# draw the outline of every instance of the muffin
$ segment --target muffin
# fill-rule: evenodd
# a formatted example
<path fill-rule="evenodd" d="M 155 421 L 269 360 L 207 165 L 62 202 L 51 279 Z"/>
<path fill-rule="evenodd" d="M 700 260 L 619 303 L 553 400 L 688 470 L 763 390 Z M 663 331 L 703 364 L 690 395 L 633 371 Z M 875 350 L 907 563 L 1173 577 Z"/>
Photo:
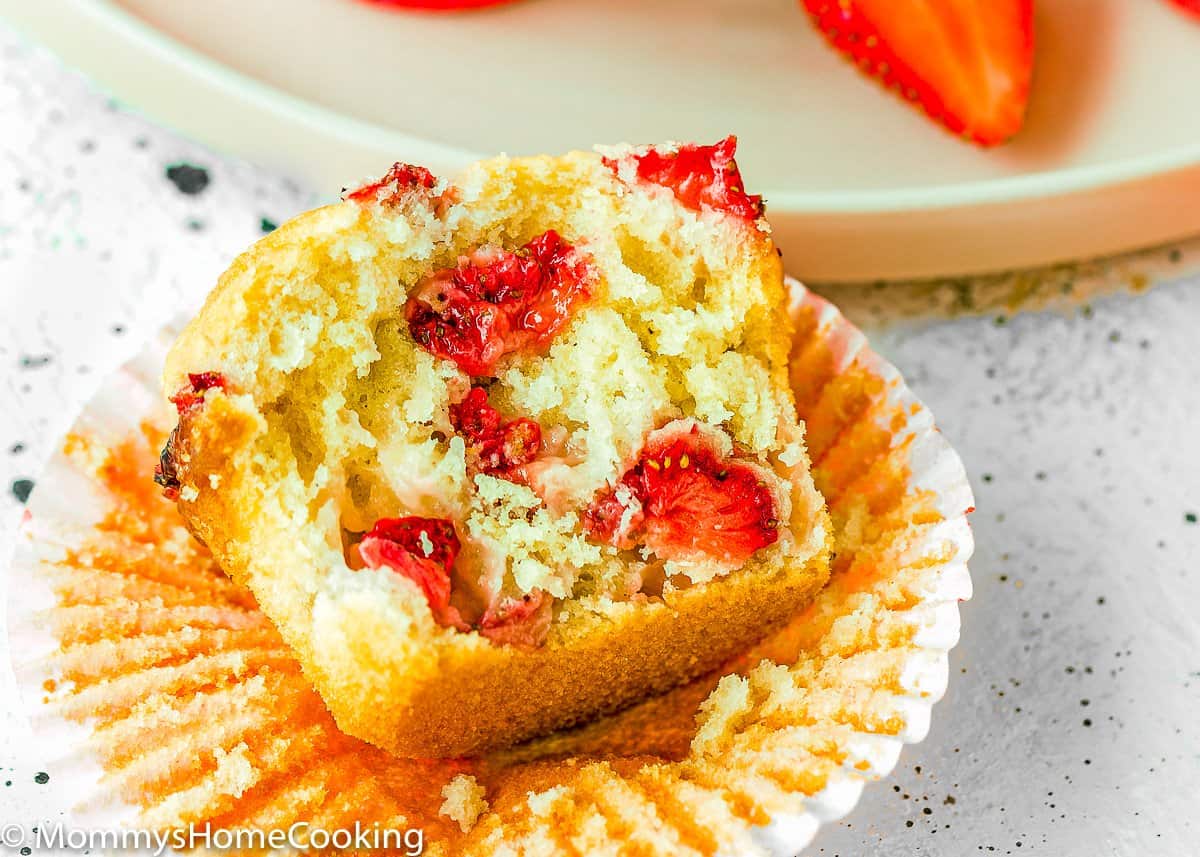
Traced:
<path fill-rule="evenodd" d="M 788 382 L 789 326 L 781 268 L 758 198 L 743 190 L 732 137 L 714 146 L 669 145 L 481 161 L 450 181 L 408 164 L 278 228 L 235 261 L 168 354 L 163 387 L 180 415 L 155 477 L 228 574 L 251 590 L 344 731 L 404 757 L 462 756 L 508 745 L 621 707 L 716 667 L 793 615 L 827 580 L 829 524 L 815 487 Z"/>

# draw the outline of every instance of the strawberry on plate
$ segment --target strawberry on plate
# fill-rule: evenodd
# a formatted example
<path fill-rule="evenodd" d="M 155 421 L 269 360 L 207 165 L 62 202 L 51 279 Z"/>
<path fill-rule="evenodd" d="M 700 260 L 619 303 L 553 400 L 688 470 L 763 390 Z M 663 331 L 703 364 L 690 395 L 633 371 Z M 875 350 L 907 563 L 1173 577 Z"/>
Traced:
<path fill-rule="evenodd" d="M 381 5 L 432 11 L 450 11 L 483 8 L 513 2 L 513 0 L 366 0 L 369 2 Z"/>
<path fill-rule="evenodd" d="M 1200 18 L 1200 0 L 1168 0 L 1175 6 L 1199 18 Z"/>
<path fill-rule="evenodd" d="M 834 47 L 854 61 L 863 71 L 916 104 L 951 131 L 986 147 L 1003 142 L 1019 131 L 1024 120 L 1032 75 L 1034 48 L 1032 0 L 800 0 L 818 27 Z"/>

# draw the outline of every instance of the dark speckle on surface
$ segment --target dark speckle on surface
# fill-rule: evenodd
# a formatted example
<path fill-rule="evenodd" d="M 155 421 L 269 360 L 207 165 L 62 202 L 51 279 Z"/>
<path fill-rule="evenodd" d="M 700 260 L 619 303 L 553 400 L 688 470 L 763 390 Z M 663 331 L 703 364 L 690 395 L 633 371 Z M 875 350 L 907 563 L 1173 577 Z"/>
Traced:
<path fill-rule="evenodd" d="M 1200 407 L 1196 386 L 1162 354 L 1189 354 L 1193 326 L 1167 328 L 1170 315 L 1200 310 L 1194 289 L 1128 299 L 1107 299 L 1071 314 L 1009 315 L 997 326 L 996 310 L 957 329 L 932 324 L 873 331 L 876 345 L 896 360 L 918 393 L 927 393 L 941 426 L 963 449 L 981 509 L 972 521 L 978 549 L 971 563 L 977 598 L 962 605 L 963 635 L 950 660 L 952 691 L 934 718 L 945 731 L 928 737 L 907 769 L 897 768 L 885 798 L 867 789 L 854 813 L 855 831 L 839 826 L 818 836 L 827 853 L 954 857 L 977 852 L 1082 857 L 1093 854 L 1195 854 L 1195 806 L 1179 797 L 1184 786 L 1196 795 L 1194 715 L 1200 663 L 1177 657 L 1181 648 L 1196 652 L 1197 624 L 1188 621 L 1196 592 L 1193 540 L 1200 535 L 1198 447 L 1183 438 L 1176 423 L 1143 416 L 1156 400 L 1192 422 Z M 1130 492 L 1129 463 L 1157 456 Z M 1152 577 L 1130 574 L 1151 553 Z M 1163 300 L 1161 314 L 1152 313 L 1151 300 Z M 943 401 L 961 409 L 947 417 Z"/>
<path fill-rule="evenodd" d="M 192 231 L 199 232 L 204 230 L 206 224 L 201 220 L 197 218 L 192 218 L 187 221 L 187 228 Z"/>
<path fill-rule="evenodd" d="M 195 195 L 200 193 L 208 186 L 210 179 L 206 169 L 185 163 L 171 164 L 166 169 L 166 177 L 182 193 L 189 195 Z"/>
<path fill-rule="evenodd" d="M 232 254 L 258 235 L 259 216 L 279 223 L 318 200 L 315 188 L 284 185 L 279 174 L 226 158 L 164 130 L 122 107 L 116 110 L 91 82 L 58 62 L 51 53 L 0 24 L 0 127 L 15 133 L 0 134 L 0 387 L 0 465 L 6 465 L 0 484 L 7 487 L 0 503 L 0 575 L 6 575 L 18 525 L 36 512 L 37 496 L 54 493 L 41 469 L 102 377 L 111 378 L 135 344 L 152 339 L 161 322 L 198 303 L 210 279 Z M 0 667 L 0 822 L 27 825 L 62 815 L 72 794 L 58 766 L 48 772 L 55 753 L 74 749 L 46 745 L 41 730 L 26 731 L 26 705 L 42 699 L 37 692 L 19 700 L 7 666 Z M 8 635 L 0 628 L 0 661 L 9 661 Z M 16 857 L 22 842 L 0 849 L 0 857 Z M 203 224 L 203 232 L 189 228 L 189 218 Z M 23 663 L 28 652 L 11 653 Z"/>
<path fill-rule="evenodd" d="M 266 217 L 260 217 L 260 229 L 264 234 L 274 231 L 277 227 L 277 223 Z"/>
<path fill-rule="evenodd" d="M 26 503 L 34 487 L 34 483 L 31 479 L 21 478 L 13 481 L 11 485 L 11 492 L 16 499 L 23 504 Z"/>
<path fill-rule="evenodd" d="M 35 369 L 43 367 L 51 363 L 53 359 L 51 355 L 46 354 L 31 355 L 27 354 L 20 357 L 20 367 L 23 369 Z"/>

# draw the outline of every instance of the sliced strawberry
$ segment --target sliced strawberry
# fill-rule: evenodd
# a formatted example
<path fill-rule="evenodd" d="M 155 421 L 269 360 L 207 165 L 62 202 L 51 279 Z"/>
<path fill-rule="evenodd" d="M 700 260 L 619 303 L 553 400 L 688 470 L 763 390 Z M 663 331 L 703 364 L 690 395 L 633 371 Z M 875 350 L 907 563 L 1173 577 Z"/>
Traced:
<path fill-rule="evenodd" d="M 398 205 L 406 195 L 417 189 L 431 190 L 436 184 L 436 179 L 428 169 L 400 162 L 396 162 L 382 178 L 344 194 L 344 199 L 362 204 L 376 203 L 388 207 Z"/>
<path fill-rule="evenodd" d="M 366 0 L 374 4 L 432 11 L 450 11 L 476 9 L 513 2 L 513 0 Z"/>
<path fill-rule="evenodd" d="M 530 649 L 540 647 L 545 640 L 553 617 L 552 607 L 553 599 L 540 590 L 535 590 L 518 598 L 503 597 L 488 607 L 478 623 L 478 632 L 493 642 Z"/>
<path fill-rule="evenodd" d="M 585 527 L 597 538 L 623 548 L 642 543 L 661 558 L 689 561 L 700 560 L 715 561 L 730 568 L 739 566 L 758 550 L 778 540 L 776 502 L 761 467 L 722 455 L 713 439 L 702 434 L 695 422 L 688 428 L 654 433 L 640 455 L 637 464 L 627 471 L 614 489 L 600 493 L 584 515 Z"/>
<path fill-rule="evenodd" d="M 1200 0 L 1168 0 L 1179 8 L 1199 18 L 1200 18 Z"/>
<path fill-rule="evenodd" d="M 541 430 L 537 423 L 527 417 L 505 422 L 499 412 L 488 403 L 487 391 L 481 387 L 473 387 L 463 401 L 449 407 L 450 420 L 456 431 L 464 437 L 469 451 L 482 471 L 489 474 L 505 475 L 515 468 L 528 463 L 536 457 L 541 447 Z"/>
<path fill-rule="evenodd" d="M 591 269 L 581 255 L 551 229 L 514 252 L 489 249 L 478 250 L 472 258 L 463 258 L 456 267 L 435 273 L 411 294 L 405 311 L 413 339 L 436 355 L 453 361 L 464 371 L 473 376 L 491 376 L 499 359 L 510 353 L 543 348 L 566 325 L 576 304 L 587 296 Z"/>
<path fill-rule="evenodd" d="M 358 545 L 358 552 L 364 566 L 373 569 L 388 568 L 416 583 L 425 595 L 436 621 L 444 626 L 459 627 L 462 623 L 457 610 L 450 605 L 451 583 L 451 570 L 461 547 L 452 522 L 445 519 L 413 517 L 379 519 Z"/>
<path fill-rule="evenodd" d="M 930 116 L 954 132 L 985 146 L 1003 142 L 1019 131 L 1024 120 L 1032 75 L 1034 50 L 1033 0 L 924 0 L 918 3 L 898 3 L 894 0 L 800 0 L 831 45 L 854 61 L 861 69 L 912 102 L 918 102 Z"/>
<path fill-rule="evenodd" d="M 636 163 L 636 173 L 641 180 L 669 188 L 683 205 L 697 211 L 709 208 L 751 221 L 762 216 L 764 208 L 761 195 L 746 195 L 739 169 L 734 158 L 737 144 L 736 136 L 730 135 L 715 145 L 707 146 L 686 143 L 673 151 L 650 148 L 632 155 Z M 619 171 L 619 160 L 604 158 L 604 163 L 615 171 Z"/>
<path fill-rule="evenodd" d="M 212 389 L 229 390 L 229 384 L 225 376 L 217 372 L 205 372 L 201 373 L 189 373 L 187 385 L 179 390 L 170 400 L 175 406 L 181 422 L 185 417 L 198 411 L 204 404 L 206 391 Z M 178 500 L 180 487 L 178 454 L 179 422 L 169 435 L 160 455 L 160 459 L 154 470 L 154 482 L 163 488 L 163 496 L 170 500 Z"/>

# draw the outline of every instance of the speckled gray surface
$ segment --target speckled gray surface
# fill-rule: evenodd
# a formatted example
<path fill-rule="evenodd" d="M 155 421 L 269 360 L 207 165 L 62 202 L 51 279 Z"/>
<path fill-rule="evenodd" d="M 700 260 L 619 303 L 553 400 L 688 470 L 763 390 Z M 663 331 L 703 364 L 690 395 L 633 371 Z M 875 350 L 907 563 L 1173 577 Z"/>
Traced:
<path fill-rule="evenodd" d="M 1191 275 L 1138 295 L 1100 297 L 1085 310 L 916 322 L 872 332 L 873 343 L 899 366 L 961 453 L 977 490 L 975 598 L 963 607 L 962 641 L 953 654 L 950 694 L 935 710 L 930 738 L 905 753 L 896 775 L 869 788 L 852 816 L 823 830 L 810 854 L 953 855 L 980 853 L 1071 855 L 1193 855 L 1200 837 L 1200 366 L 1194 350 L 1200 323 L 1200 278 Z M 91 389 L 169 317 L 198 301 L 230 258 L 272 224 L 314 203 L 318 196 L 271 172 L 222 158 L 122 111 L 48 56 L 0 28 L 0 441 L 0 556 L 7 557 L 23 498 Z M 0 629 L 0 822 L 30 823 L 55 813 L 53 760 L 29 740 L 18 715 Z"/>

